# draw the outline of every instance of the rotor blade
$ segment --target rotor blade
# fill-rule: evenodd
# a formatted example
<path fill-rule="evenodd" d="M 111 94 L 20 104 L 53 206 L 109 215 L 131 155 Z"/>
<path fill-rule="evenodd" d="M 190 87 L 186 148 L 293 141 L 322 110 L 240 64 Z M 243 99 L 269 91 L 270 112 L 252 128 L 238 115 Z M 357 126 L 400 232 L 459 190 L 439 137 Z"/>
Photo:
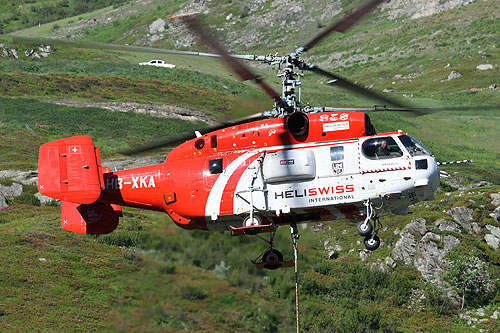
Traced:
<path fill-rule="evenodd" d="M 403 108 L 408 109 L 412 109 L 413 107 L 405 104 L 395 99 L 387 97 L 360 86 L 350 81 L 339 76 L 321 69 L 313 65 L 308 64 L 303 68 L 327 77 L 334 80 L 328 84 L 338 86 L 366 97 L 377 100 Z"/>
<path fill-rule="evenodd" d="M 141 145 L 134 146 L 120 153 L 124 155 L 132 155 L 138 153 L 147 151 L 158 148 L 167 146 L 175 143 L 182 142 L 192 139 L 197 137 L 196 133 L 188 132 L 190 133 L 182 133 L 161 138 L 145 144 Z M 268 118 L 261 113 L 258 113 L 253 115 L 235 120 L 222 123 L 203 129 L 200 134 L 206 134 L 218 130 L 225 128 L 239 125 L 245 123 L 264 119 Z"/>
<path fill-rule="evenodd" d="M 207 29 L 202 27 L 197 18 L 191 17 L 182 18 L 187 24 L 191 31 L 197 35 L 208 47 L 221 56 L 229 68 L 235 73 L 244 81 L 249 80 L 253 80 L 276 102 L 281 102 L 281 96 L 271 87 L 264 82 L 261 78 L 256 75 L 248 68 L 229 54 L 226 51 L 219 43 L 206 32 Z"/>
<path fill-rule="evenodd" d="M 340 21 L 334 24 L 326 29 L 313 39 L 307 43 L 302 47 L 303 51 L 306 51 L 310 49 L 325 38 L 334 31 L 341 32 L 345 32 L 367 14 L 374 10 L 377 5 L 384 0 L 370 0 L 365 4 L 357 9 L 346 17 Z"/>
<path fill-rule="evenodd" d="M 373 112 L 411 112 L 416 113 L 419 115 L 423 115 L 430 114 L 434 112 L 445 111 L 479 111 L 496 110 L 500 110 L 500 105 L 485 105 L 463 106 L 447 106 L 425 107 L 415 107 L 403 108 L 399 107 L 395 108 L 374 105 L 373 107 L 353 107 L 349 108 L 345 107 L 323 107 L 313 108 L 317 112 L 333 112 L 350 111 Z"/>
<path fill-rule="evenodd" d="M 189 51 L 173 50 L 139 46 L 123 45 L 83 41 L 76 41 L 63 39 L 49 38 L 37 38 L 18 36 L 12 37 L 12 41 L 16 43 L 48 44 L 48 45 L 72 47 L 90 49 L 102 49 L 122 51 L 144 53 L 167 54 L 189 55 L 194 56 L 221 58 L 221 55 L 212 53 Z M 266 58 L 253 55 L 244 55 L 230 54 L 229 57 L 248 60 L 256 60 L 261 61 L 261 58 Z"/>

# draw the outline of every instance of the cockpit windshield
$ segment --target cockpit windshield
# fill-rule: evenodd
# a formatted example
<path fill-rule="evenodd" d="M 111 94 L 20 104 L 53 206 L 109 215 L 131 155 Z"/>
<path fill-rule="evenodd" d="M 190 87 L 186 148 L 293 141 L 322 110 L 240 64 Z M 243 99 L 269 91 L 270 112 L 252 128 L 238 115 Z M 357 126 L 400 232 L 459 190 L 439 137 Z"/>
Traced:
<path fill-rule="evenodd" d="M 407 135 L 400 135 L 399 138 L 400 140 L 403 144 L 410 154 L 412 156 L 433 156 L 430 152 L 422 143 L 415 139 Z"/>

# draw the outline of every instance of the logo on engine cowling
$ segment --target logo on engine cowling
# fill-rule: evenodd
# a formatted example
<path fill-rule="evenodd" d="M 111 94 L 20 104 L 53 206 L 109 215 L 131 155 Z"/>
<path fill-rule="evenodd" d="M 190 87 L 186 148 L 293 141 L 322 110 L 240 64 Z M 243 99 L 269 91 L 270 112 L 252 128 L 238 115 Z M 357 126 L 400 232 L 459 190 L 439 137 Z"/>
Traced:
<path fill-rule="evenodd" d="M 283 159 L 285 160 L 280 160 L 280 165 L 284 166 L 285 165 L 294 165 L 295 163 L 294 164 L 294 159 Z"/>

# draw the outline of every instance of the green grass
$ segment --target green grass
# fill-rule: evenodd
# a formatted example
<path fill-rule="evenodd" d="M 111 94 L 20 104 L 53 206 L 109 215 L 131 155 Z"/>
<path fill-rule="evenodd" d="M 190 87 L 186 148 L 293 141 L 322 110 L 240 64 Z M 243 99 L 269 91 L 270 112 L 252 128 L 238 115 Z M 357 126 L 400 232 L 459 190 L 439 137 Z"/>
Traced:
<path fill-rule="evenodd" d="M 148 142 L 159 137 L 166 136 L 187 130 L 192 131 L 202 128 L 207 125 L 200 122 L 190 122 L 178 119 L 156 118 L 141 114 L 116 112 L 95 108 L 61 106 L 30 99 L 0 97 L 0 118 L 2 122 L 0 126 L 0 169 L 35 169 L 37 164 L 38 147 L 48 141 L 74 135 L 87 135 L 93 138 L 95 144 L 99 146 L 103 156 L 109 156 L 109 153 L 119 151 L 128 147 L 132 144 Z M 26 129 L 26 123 L 34 130 L 36 136 Z"/>
<path fill-rule="evenodd" d="M 291 331 L 294 327 L 294 283 L 293 270 L 257 271 L 250 262 L 265 246 L 254 237 L 236 237 L 201 231 L 187 231 L 176 227 L 166 215 L 126 208 L 116 231 L 109 235 L 93 236 L 73 234 L 59 228 L 59 207 L 34 207 L 15 203 L 0 215 L 0 233 L 2 237 L 0 256 L 4 263 L 0 269 L 0 310 L 2 314 L 1 330 L 113 330 L 151 331 L 194 330 Z M 401 263 L 390 274 L 373 270 L 359 260 L 358 252 L 363 246 L 358 245 L 353 223 L 337 221 L 315 233 L 303 229 L 299 241 L 299 266 L 301 325 L 303 330 L 351 332 L 364 329 L 410 331 L 446 330 L 456 332 L 466 329 L 465 323 L 455 320 L 456 307 L 446 301 L 438 291 L 426 287 L 418 271 Z M 387 244 L 393 244 L 400 238 L 392 232 L 418 217 L 425 217 L 429 227 L 438 219 L 447 217 L 442 211 L 457 205 L 465 205 L 474 210 L 474 219 L 480 223 L 496 224 L 488 215 L 490 208 L 488 193 L 500 190 L 498 186 L 471 191 L 460 197 L 458 192 L 452 192 L 450 197 L 440 192 L 436 201 L 413 206 L 411 215 L 404 216 L 388 214 L 382 221 L 388 229 L 381 234 Z M 277 233 L 276 247 L 284 252 L 285 259 L 293 257 L 288 229 Z M 479 246 L 480 252 L 489 258 L 491 274 L 497 276 L 500 256 L 487 246 Z M 497 309 L 493 303 L 498 297 L 498 287 L 484 300 L 471 300 L 471 305 L 485 307 L 489 313 Z M 328 259 L 321 245 L 325 239 L 342 246 L 338 259 Z M 411 309 L 409 298 L 414 289 L 421 289 L 426 297 L 422 302 L 424 310 Z M 383 246 L 366 260 L 369 264 L 390 255 L 391 247 Z M 467 247 L 481 244 L 474 235 L 456 235 Z M 479 327 L 493 330 L 498 321 L 490 320 Z M 228 270 L 216 271 L 223 260 Z"/>
<path fill-rule="evenodd" d="M 49 331 L 132 330 L 165 331 L 187 329 L 192 331 L 207 330 L 259 329 L 265 329 L 269 324 L 265 319 L 267 315 L 274 315 L 282 319 L 285 328 L 289 323 L 275 304 L 256 294 L 247 294 L 242 290 L 231 286 L 227 281 L 216 278 L 213 273 L 190 265 L 176 266 L 175 273 L 161 273 L 166 262 L 140 250 L 109 245 L 92 237 L 65 232 L 59 226 L 59 208 L 50 207 L 32 208 L 19 204 L 2 211 L 0 230 L 2 241 L 0 254 L 3 264 L 0 268 L 0 312 L 2 316 L 0 327 L 1 331 Z M 146 235 L 172 224 L 157 214 L 142 213 L 132 210 L 127 215 L 126 225 L 141 224 Z M 166 242 L 176 234 L 161 240 Z M 246 316 L 251 316 L 255 321 L 248 321 Z M 266 315 L 258 314 L 262 310 Z"/>
<path fill-rule="evenodd" d="M 24 28 L 35 26 L 60 19 L 78 15 L 82 15 L 86 12 L 114 5 L 120 5 L 128 1 L 126 0 L 88 0 L 83 2 L 75 0 L 58 0 L 54 1 L 34 0 L 14 1 L 10 0 L 6 0 L 0 3 L 0 33 L 5 33 Z M 66 22 L 70 20 L 66 19 Z"/>

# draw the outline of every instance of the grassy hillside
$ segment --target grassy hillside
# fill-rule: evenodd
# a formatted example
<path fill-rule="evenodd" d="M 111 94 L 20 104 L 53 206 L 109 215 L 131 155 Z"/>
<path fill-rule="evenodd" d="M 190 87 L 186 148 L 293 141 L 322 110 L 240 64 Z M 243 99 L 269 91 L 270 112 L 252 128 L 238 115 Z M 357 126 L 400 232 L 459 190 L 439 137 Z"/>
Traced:
<path fill-rule="evenodd" d="M 87 0 L 83 1 L 71 0 L 58 0 L 54 1 L 38 0 L 5 0 L 0 3 L 0 34 L 10 32 L 16 30 L 50 22 L 67 17 L 70 17 L 113 5 L 118 6 L 129 0 Z"/>
<path fill-rule="evenodd" d="M 37 330 L 48 331 L 74 330 L 153 331 L 206 330 L 271 331 L 288 332 L 294 329 L 294 281 L 293 270 L 264 271 L 256 270 L 249 260 L 255 258 L 265 247 L 264 243 L 253 237 L 237 237 L 200 231 L 185 231 L 175 226 L 165 214 L 126 209 L 118 229 L 110 235 L 88 236 L 69 233 L 59 227 L 59 207 L 36 207 L 14 203 L 0 214 L 1 251 L 0 284 L 0 328 L 4 331 Z M 368 329 L 372 331 L 440 331 L 461 332 L 471 330 L 466 321 L 457 317 L 457 308 L 437 289 L 424 283 L 417 270 L 401 263 L 389 273 L 370 268 L 390 254 L 391 246 L 384 246 L 369 255 L 365 262 L 360 261 L 358 253 L 362 248 L 353 223 L 337 221 L 314 232 L 302 229 L 299 241 L 299 264 L 301 327 L 305 330 L 350 332 Z M 500 189 L 497 185 L 463 193 L 450 192 L 451 196 L 440 193 L 435 202 L 413 206 L 410 216 L 389 215 L 384 218 L 384 244 L 394 244 L 400 237 L 393 233 L 397 228 L 401 229 L 411 220 L 424 216 L 430 226 L 436 220 L 447 216 L 440 211 L 464 204 L 474 210 L 474 219 L 481 224 L 494 222 L 486 215 L 491 208 L 487 194 Z M 459 238 L 465 248 L 476 247 L 488 258 L 491 276 L 498 276 L 500 256 L 473 235 L 451 233 Z M 497 285 L 486 297 L 467 300 L 470 307 L 483 307 L 489 316 L 498 308 L 499 290 Z M 288 259 L 293 256 L 288 228 L 281 228 L 277 236 L 276 245 Z M 332 260 L 323 246 L 325 239 L 341 247 Z M 490 318 L 475 327 L 493 331 L 498 329 L 499 322 Z M 423 298 L 415 297 L 415 289 L 424 294 Z"/>

